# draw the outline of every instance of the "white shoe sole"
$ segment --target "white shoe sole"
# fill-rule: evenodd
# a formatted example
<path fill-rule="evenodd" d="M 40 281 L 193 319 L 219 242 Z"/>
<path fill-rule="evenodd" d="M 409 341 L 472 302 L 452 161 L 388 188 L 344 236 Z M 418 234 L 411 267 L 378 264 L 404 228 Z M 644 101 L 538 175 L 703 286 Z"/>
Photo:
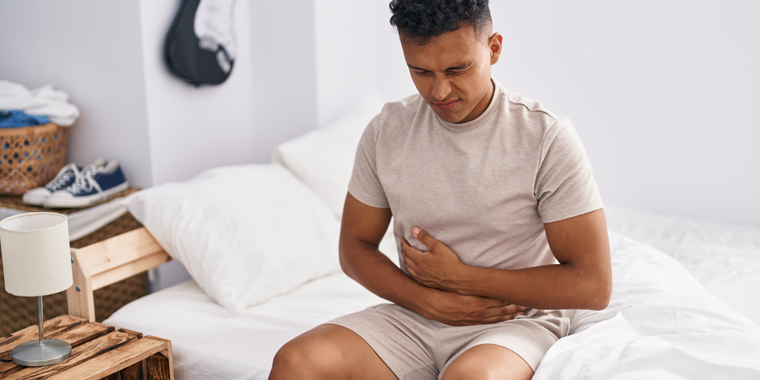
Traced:
<path fill-rule="evenodd" d="M 88 206 L 105 199 L 115 194 L 128 189 L 129 186 L 127 182 L 123 183 L 105 191 L 87 196 L 65 198 L 47 197 L 43 203 L 43 206 L 47 208 L 75 208 Z"/>
<path fill-rule="evenodd" d="M 43 206 L 44 200 L 49 196 L 36 196 L 32 195 L 24 194 L 22 198 L 24 204 L 28 205 L 37 206 Z"/>

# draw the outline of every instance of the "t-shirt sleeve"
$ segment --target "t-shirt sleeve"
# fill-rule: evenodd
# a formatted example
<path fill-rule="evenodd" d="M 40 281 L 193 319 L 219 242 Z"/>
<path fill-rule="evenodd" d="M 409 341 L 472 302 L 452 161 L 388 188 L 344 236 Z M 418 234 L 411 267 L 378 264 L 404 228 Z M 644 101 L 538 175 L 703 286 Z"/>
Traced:
<path fill-rule="evenodd" d="M 352 175 L 349 184 L 348 189 L 351 195 L 361 202 L 372 207 L 381 208 L 388 208 L 389 204 L 384 190 L 381 184 L 377 171 L 376 150 L 379 128 L 382 118 L 382 113 L 373 119 L 365 130 L 360 140 L 356 153 Z"/>
<path fill-rule="evenodd" d="M 538 204 L 538 211 L 544 223 L 559 221 L 600 209 L 604 206 L 597 185 L 594 179 L 591 166 L 579 137 L 568 119 L 562 118 L 547 132 L 543 143 L 540 162 L 537 174 L 534 191 Z"/>

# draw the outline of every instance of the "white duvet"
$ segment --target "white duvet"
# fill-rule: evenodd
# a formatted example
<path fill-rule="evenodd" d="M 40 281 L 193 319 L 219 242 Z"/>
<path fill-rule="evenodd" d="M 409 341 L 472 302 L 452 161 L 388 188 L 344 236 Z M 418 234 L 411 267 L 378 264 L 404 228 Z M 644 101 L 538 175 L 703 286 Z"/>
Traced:
<path fill-rule="evenodd" d="M 672 257 L 647 245 L 611 233 L 614 287 L 609 310 L 598 313 L 578 312 L 573 328 L 578 332 L 560 340 L 549 351 L 536 372 L 535 379 L 760 379 L 760 326 L 715 297 Z M 294 291 L 238 313 L 227 310 L 211 300 L 191 281 L 152 294 L 123 307 L 104 323 L 166 338 L 172 341 L 177 379 L 267 379 L 274 353 L 285 343 L 299 334 L 334 317 L 359 310 L 382 301 L 343 274 L 336 274 L 307 283 Z"/>

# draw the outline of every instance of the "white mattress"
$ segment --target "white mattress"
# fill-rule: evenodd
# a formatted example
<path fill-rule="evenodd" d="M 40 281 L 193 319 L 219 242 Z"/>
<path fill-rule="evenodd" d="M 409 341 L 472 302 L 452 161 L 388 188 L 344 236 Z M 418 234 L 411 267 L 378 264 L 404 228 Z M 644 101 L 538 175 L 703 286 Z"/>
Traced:
<path fill-rule="evenodd" d="M 757 283 L 757 278 L 748 279 L 735 274 L 748 271 L 756 276 L 759 258 L 755 250 L 759 245 L 751 230 L 698 224 L 700 233 L 687 232 L 693 227 L 684 220 L 613 209 L 608 211 L 610 226 L 645 238 L 667 250 L 667 255 L 649 246 L 611 233 L 614 287 L 612 300 L 607 312 L 578 314 L 573 327 L 578 332 L 561 340 L 549 350 L 533 379 L 595 378 L 634 379 L 676 379 L 709 378 L 759 379 L 760 373 L 760 326 L 735 309 L 741 309 L 756 316 L 757 299 L 750 289 L 741 289 Z M 178 379 L 267 379 L 274 353 L 285 343 L 299 334 L 332 318 L 383 302 L 343 274 L 337 274 L 310 282 L 295 291 L 239 313 L 232 312 L 211 301 L 192 280 L 152 294 L 130 304 L 115 313 L 106 323 L 170 339 L 174 350 L 175 370 Z M 739 307 L 728 306 L 710 293 L 672 257 L 678 258 L 689 268 L 697 271 L 697 278 L 705 281 L 713 293 Z M 670 235 L 652 223 L 669 221 Z M 721 296 L 732 289 L 744 290 L 729 297 Z M 743 263 L 741 268 L 725 267 L 736 262 Z M 747 238 L 746 247 L 738 239 L 739 235 Z M 704 265 L 705 259 L 713 264 Z"/>

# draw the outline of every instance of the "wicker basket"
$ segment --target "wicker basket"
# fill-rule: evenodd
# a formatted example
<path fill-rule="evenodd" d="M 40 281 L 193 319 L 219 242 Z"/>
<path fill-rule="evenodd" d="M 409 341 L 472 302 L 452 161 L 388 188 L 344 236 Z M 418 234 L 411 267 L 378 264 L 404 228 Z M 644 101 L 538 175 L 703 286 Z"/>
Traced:
<path fill-rule="evenodd" d="M 30 189 L 41 186 L 53 179 L 58 172 L 66 164 L 66 149 L 68 133 L 68 127 L 61 127 L 52 123 L 46 125 L 20 128 L 0 129 L 0 194 L 10 194 L 19 195 Z"/>

